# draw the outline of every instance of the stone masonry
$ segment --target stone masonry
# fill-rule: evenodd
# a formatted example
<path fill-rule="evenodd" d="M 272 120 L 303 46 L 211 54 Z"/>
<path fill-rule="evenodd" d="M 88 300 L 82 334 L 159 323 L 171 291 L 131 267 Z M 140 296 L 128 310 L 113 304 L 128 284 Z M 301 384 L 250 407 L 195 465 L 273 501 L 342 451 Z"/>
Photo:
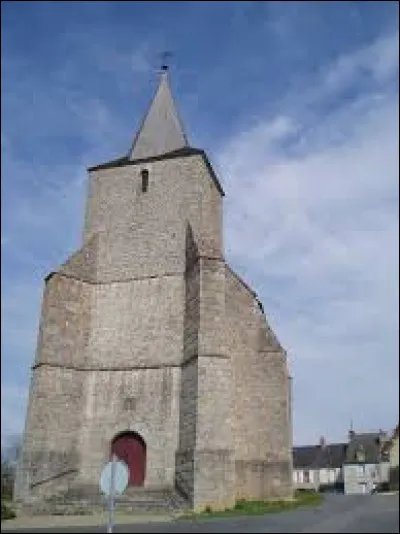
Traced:
<path fill-rule="evenodd" d="M 256 294 L 235 274 L 224 259 L 222 228 L 223 190 L 204 152 L 188 146 L 171 98 L 167 73 L 163 72 L 158 90 L 128 157 L 89 169 L 89 187 L 82 247 L 46 278 L 36 356 L 33 368 L 22 451 L 15 487 L 16 501 L 25 504 L 74 491 L 97 492 L 101 467 L 109 460 L 111 439 L 122 431 L 137 431 L 147 446 L 145 489 L 178 488 L 194 509 L 227 507 L 239 499 L 291 498 L 292 494 L 291 382 L 288 372 L 286 354 L 270 328 Z M 148 189 L 143 191 L 143 171 L 148 171 Z"/>

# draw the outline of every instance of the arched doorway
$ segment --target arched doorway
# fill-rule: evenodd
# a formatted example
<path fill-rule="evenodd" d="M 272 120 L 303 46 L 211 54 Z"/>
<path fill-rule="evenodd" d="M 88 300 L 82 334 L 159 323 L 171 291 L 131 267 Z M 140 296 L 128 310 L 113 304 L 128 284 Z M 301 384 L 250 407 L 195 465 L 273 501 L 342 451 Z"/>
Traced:
<path fill-rule="evenodd" d="M 137 432 L 130 432 L 123 432 L 114 437 L 111 444 L 111 455 L 115 454 L 117 458 L 123 461 L 127 464 L 129 471 L 129 486 L 143 486 L 145 478 L 146 464 L 146 444 L 142 437 Z"/>

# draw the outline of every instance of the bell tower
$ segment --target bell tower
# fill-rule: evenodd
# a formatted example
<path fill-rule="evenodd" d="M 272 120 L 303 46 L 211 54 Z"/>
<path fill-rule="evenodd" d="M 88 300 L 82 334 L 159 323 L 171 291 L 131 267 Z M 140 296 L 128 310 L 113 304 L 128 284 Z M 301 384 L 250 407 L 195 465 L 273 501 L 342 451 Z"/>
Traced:
<path fill-rule="evenodd" d="M 118 159 L 90 167 L 84 231 L 80 248 L 45 278 L 45 283 L 36 355 L 33 366 L 22 452 L 16 483 L 16 500 L 27 503 L 80 491 L 84 495 L 98 495 L 98 476 L 112 450 L 128 459 L 132 484 L 140 484 L 150 491 L 161 490 L 183 494 L 192 508 L 226 508 L 240 498 L 290 497 L 292 493 L 290 380 L 285 352 L 267 322 L 261 303 L 252 289 L 228 266 L 223 255 L 222 206 L 224 191 L 205 152 L 190 145 L 177 112 L 170 86 L 169 72 L 166 65 L 161 70 L 158 87 L 127 154 Z"/>

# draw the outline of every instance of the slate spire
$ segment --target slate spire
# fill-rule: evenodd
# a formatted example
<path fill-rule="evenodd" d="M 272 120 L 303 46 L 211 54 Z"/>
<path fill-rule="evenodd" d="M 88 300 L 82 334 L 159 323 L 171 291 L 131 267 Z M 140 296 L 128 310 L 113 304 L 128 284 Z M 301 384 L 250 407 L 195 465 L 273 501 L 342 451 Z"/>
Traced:
<path fill-rule="evenodd" d="M 171 92 L 169 81 L 168 67 L 163 65 L 161 71 L 159 86 L 148 110 L 133 142 L 129 155 L 130 160 L 142 159 L 157 156 L 183 148 L 188 146 L 188 142 L 178 115 Z"/>

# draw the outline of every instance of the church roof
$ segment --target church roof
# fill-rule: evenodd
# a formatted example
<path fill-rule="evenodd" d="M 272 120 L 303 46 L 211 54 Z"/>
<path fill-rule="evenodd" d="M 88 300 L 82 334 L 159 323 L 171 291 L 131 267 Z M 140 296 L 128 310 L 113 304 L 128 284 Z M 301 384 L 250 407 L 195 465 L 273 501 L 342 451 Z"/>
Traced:
<path fill-rule="evenodd" d="M 131 165 L 141 164 L 170 159 L 197 155 L 201 156 L 209 172 L 212 179 L 221 195 L 224 196 L 224 192 L 220 182 L 204 150 L 189 146 L 188 142 L 179 118 L 173 99 L 169 83 L 168 72 L 165 68 L 161 74 L 160 83 L 148 110 L 135 137 L 131 148 L 128 154 L 119 158 L 89 167 L 87 171 L 93 171 Z"/>
<path fill-rule="evenodd" d="M 134 139 L 129 156 L 129 160 L 145 159 L 178 150 L 188 146 L 188 142 L 176 109 L 172 95 L 169 82 L 168 72 L 165 68 L 161 74 L 159 86 L 141 125 Z"/>

